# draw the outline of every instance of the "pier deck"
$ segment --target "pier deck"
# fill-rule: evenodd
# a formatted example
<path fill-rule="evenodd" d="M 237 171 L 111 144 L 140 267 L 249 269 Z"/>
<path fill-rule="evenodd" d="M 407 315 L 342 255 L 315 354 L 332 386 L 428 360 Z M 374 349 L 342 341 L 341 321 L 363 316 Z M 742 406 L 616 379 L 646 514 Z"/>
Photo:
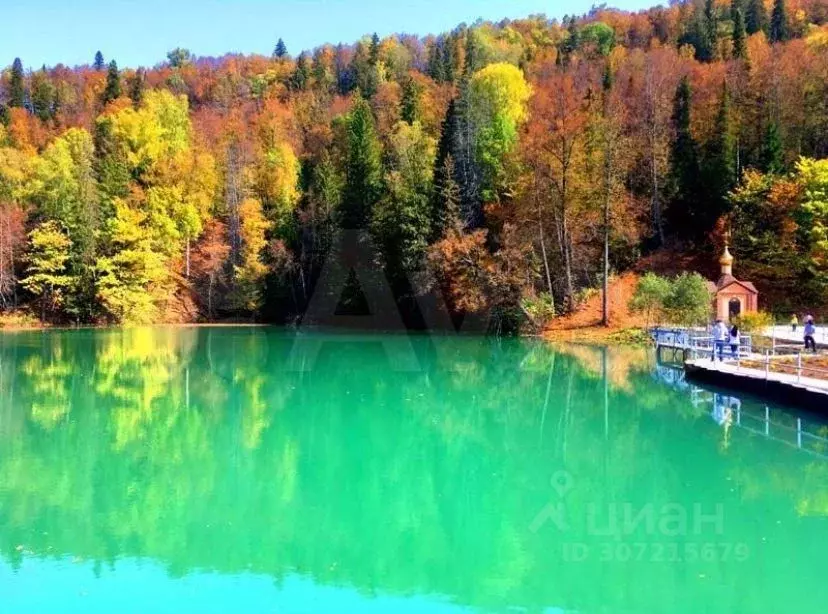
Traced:
<path fill-rule="evenodd" d="M 674 358 L 680 356 L 688 378 L 706 382 L 772 398 L 781 402 L 801 406 L 811 410 L 828 411 L 828 373 L 810 367 L 800 354 L 795 362 L 788 367 L 793 373 L 774 371 L 773 362 L 786 357 L 756 354 L 752 352 L 752 344 L 749 336 L 742 336 L 737 352 L 731 355 L 729 344 L 725 346 L 724 360 L 711 360 L 716 349 L 712 339 L 704 330 L 688 329 L 659 329 L 651 331 L 660 361 L 665 350 L 671 352 Z"/>

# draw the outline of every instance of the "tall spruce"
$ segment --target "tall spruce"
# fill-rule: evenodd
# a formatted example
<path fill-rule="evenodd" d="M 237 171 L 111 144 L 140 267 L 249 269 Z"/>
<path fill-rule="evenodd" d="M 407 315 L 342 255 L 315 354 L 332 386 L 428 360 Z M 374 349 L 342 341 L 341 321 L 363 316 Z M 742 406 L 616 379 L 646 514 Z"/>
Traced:
<path fill-rule="evenodd" d="M 453 83 L 457 76 L 456 64 L 457 62 L 455 49 L 456 47 L 456 41 L 453 36 L 449 36 L 444 41 L 442 47 L 442 62 L 445 81 L 449 83 Z"/>
<path fill-rule="evenodd" d="M 767 33 L 768 25 L 768 19 L 767 12 L 764 0 L 748 0 L 745 16 L 746 28 L 746 32 L 751 35 L 761 31 Z"/>
<path fill-rule="evenodd" d="M 464 76 L 469 76 L 478 70 L 483 67 L 483 52 L 481 44 L 479 40 L 479 35 L 476 29 L 472 28 L 466 31 L 465 52 L 465 59 Z"/>
<path fill-rule="evenodd" d="M 770 120 L 767 124 L 763 140 L 760 160 L 762 169 L 767 173 L 772 174 L 781 174 L 785 172 L 785 166 L 784 151 L 778 123 L 774 120 Z"/>
<path fill-rule="evenodd" d="M 452 223 L 452 217 L 459 218 L 459 212 L 461 195 L 460 188 L 456 179 L 456 166 L 453 155 L 457 144 L 459 121 L 456 99 L 452 99 L 448 106 L 443 122 L 435 160 L 434 179 L 434 192 L 432 202 L 431 227 L 431 242 L 438 240 L 443 236 Z"/>
<path fill-rule="evenodd" d="M 105 88 L 102 97 L 102 103 L 105 105 L 120 97 L 122 93 L 122 89 L 119 70 L 116 61 L 112 60 L 109 65 Z"/>
<path fill-rule="evenodd" d="M 571 57 L 577 50 L 580 43 L 578 26 L 575 16 L 569 17 L 565 16 L 561 24 L 566 26 L 567 30 L 567 35 L 560 44 L 558 58 L 561 64 L 568 65 Z"/>
<path fill-rule="evenodd" d="M 715 7 L 712 0 L 705 0 L 704 5 L 696 5 L 691 16 L 685 26 L 684 31 L 679 40 L 679 45 L 689 45 L 693 47 L 696 60 L 703 62 L 709 62 L 714 59 L 716 42 L 717 22 Z"/>
<path fill-rule="evenodd" d="M 785 0 L 775 0 L 771 17 L 769 38 L 772 43 L 781 42 L 788 40 L 790 36 L 787 10 Z"/>
<path fill-rule="evenodd" d="M 441 50 L 441 40 L 435 40 L 428 46 L 427 72 L 430 77 L 435 81 L 439 83 L 446 81 L 446 76 L 444 68 L 443 57 Z"/>
<path fill-rule="evenodd" d="M 702 213 L 702 218 L 700 222 L 704 228 L 712 228 L 718 218 L 726 211 L 728 204 L 728 195 L 735 185 L 737 180 L 736 157 L 736 146 L 731 108 L 731 99 L 727 83 L 724 82 L 718 112 L 716 117 L 714 135 L 708 143 L 705 157 L 704 172 L 704 188 L 707 193 L 708 206 Z"/>
<path fill-rule="evenodd" d="M 715 0 L 706 0 L 704 11 L 704 35 L 705 41 L 708 51 L 708 60 L 712 60 L 716 58 L 718 45 L 718 26 L 719 18 Z"/>
<path fill-rule="evenodd" d="M 143 93 L 145 88 L 145 74 L 144 69 L 139 68 L 129 80 L 128 90 L 128 94 L 135 107 L 139 106 L 143 97 Z"/>
<path fill-rule="evenodd" d="M 25 106 L 26 102 L 26 94 L 24 80 L 24 74 L 22 62 L 19 58 L 15 58 L 12 65 L 9 81 L 9 91 L 8 106 L 21 108 Z"/>
<path fill-rule="evenodd" d="M 380 57 L 380 39 L 377 33 L 374 33 L 372 36 L 369 51 L 369 64 L 375 67 L 379 63 Z"/>
<path fill-rule="evenodd" d="M 101 51 L 97 51 L 94 58 L 93 67 L 95 70 L 101 72 L 106 68 L 104 57 Z"/>
<path fill-rule="evenodd" d="M 364 228 L 371 217 L 372 210 L 379 197 L 382 176 L 381 161 L 381 150 L 370 105 L 363 98 L 358 97 L 347 119 L 348 151 L 346 170 L 346 182 L 344 190 L 342 206 L 342 227 L 350 229 Z"/>
<path fill-rule="evenodd" d="M 307 55 L 304 51 L 301 52 L 296 61 L 296 65 L 291 80 L 291 84 L 292 88 L 299 91 L 303 91 L 307 89 L 310 79 L 310 66 L 307 59 Z"/>
<path fill-rule="evenodd" d="M 273 54 L 275 58 L 280 59 L 286 59 L 288 56 L 288 51 L 285 43 L 282 38 L 279 38 L 275 47 Z"/>
<path fill-rule="evenodd" d="M 412 124 L 420 119 L 421 111 L 420 111 L 422 91 L 422 86 L 413 78 L 409 77 L 405 82 L 403 86 L 402 96 L 400 105 L 401 107 L 401 119 L 407 123 Z"/>
<path fill-rule="evenodd" d="M 676 90 L 672 120 L 675 134 L 670 153 L 670 175 L 673 192 L 671 217 L 676 231 L 692 234 L 697 233 L 701 225 L 698 219 L 698 200 L 696 192 L 700 177 L 697 145 L 691 131 L 692 88 L 686 75 L 681 80 Z"/>
<path fill-rule="evenodd" d="M 32 76 L 31 97 L 32 112 L 41 120 L 45 122 L 54 118 L 57 108 L 57 91 L 51 81 L 45 66 L 42 69 Z"/>
<path fill-rule="evenodd" d="M 735 1 L 732 11 L 733 30 L 732 37 L 732 54 L 733 58 L 743 60 L 747 58 L 746 37 L 746 29 L 743 11 Z"/>

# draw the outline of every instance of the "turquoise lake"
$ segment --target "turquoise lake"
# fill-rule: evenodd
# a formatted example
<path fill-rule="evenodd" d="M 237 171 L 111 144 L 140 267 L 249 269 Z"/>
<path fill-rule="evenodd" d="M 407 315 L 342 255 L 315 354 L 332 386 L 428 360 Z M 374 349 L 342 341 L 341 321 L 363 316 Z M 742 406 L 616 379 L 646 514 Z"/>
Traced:
<path fill-rule="evenodd" d="M 732 613 L 819 612 L 828 609 L 828 422 L 815 415 L 689 384 L 679 370 L 659 364 L 646 349 L 554 346 L 534 340 L 388 335 L 343 335 L 241 327 L 163 328 L 0 333 L 0 612 L 189 612 L 344 612 Z"/>

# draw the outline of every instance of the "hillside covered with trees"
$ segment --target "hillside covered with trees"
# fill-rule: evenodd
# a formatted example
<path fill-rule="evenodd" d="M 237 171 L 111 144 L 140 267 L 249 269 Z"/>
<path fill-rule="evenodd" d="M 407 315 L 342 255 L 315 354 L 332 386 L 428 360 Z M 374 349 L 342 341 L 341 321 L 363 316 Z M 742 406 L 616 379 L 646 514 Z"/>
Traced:
<path fill-rule="evenodd" d="M 280 38 L 271 56 L 198 57 L 178 48 L 154 68 L 122 69 L 99 52 L 88 66 L 29 67 L 16 58 L 0 78 L 0 314 L 27 311 L 55 323 L 123 323 L 233 320 L 286 321 L 305 313 L 332 259 L 346 261 L 342 250 L 353 236 L 370 269 L 383 272 L 409 325 L 420 324 L 418 298 L 443 295 L 453 313 L 495 313 L 498 327 L 575 308 L 585 289 L 601 285 L 605 270 L 623 272 L 655 250 L 712 254 L 729 228 L 740 276 L 756 282 L 770 310 L 816 309 L 828 304 L 828 2 L 824 0 L 689 0 L 634 13 L 604 8 L 560 21 L 538 16 L 498 23 L 478 22 L 435 36 L 368 36 L 352 45 L 325 46 L 294 54 Z M 359 312 L 366 300 L 357 279 L 348 277 L 331 290 L 344 311 Z"/>

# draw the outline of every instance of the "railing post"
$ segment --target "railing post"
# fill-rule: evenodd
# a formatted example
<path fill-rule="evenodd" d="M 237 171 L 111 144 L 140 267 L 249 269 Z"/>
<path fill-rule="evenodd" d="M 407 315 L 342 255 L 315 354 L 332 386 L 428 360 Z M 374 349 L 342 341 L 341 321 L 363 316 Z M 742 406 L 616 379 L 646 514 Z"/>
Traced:
<path fill-rule="evenodd" d="M 801 382 L 802 366 L 802 355 L 800 351 L 797 355 L 797 382 Z"/>
<path fill-rule="evenodd" d="M 770 356 L 767 350 L 766 349 L 765 356 L 765 372 L 766 380 L 770 379 L 769 378 L 770 368 Z"/>

